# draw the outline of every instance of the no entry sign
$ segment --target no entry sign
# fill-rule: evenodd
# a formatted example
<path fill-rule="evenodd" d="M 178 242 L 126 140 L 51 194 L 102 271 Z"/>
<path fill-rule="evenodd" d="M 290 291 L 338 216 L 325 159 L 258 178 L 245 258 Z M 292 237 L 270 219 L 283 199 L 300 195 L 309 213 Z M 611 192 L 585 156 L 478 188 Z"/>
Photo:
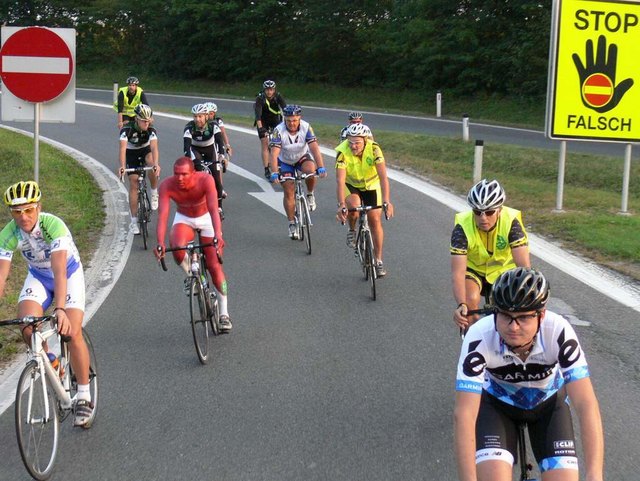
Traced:
<path fill-rule="evenodd" d="M 12 94 L 21 99 L 31 102 L 46 102 L 54 99 L 64 92 L 73 77 L 73 56 L 69 48 L 63 39 L 53 31 L 42 27 L 29 27 L 18 30 L 5 41 L 0 52 L 0 70 L 3 83 Z"/>

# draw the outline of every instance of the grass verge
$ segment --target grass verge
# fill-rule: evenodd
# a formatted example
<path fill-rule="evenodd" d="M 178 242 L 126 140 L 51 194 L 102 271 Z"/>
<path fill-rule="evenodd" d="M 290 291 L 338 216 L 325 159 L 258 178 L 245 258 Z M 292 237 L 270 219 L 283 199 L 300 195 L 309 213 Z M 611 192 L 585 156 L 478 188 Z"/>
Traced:
<path fill-rule="evenodd" d="M 89 173 L 74 160 L 48 145 L 41 142 L 40 149 L 40 161 L 39 184 L 42 190 L 42 211 L 53 213 L 63 219 L 71 231 L 86 269 L 95 249 L 104 224 L 104 208 L 101 191 Z M 0 194 L 3 195 L 8 186 L 20 180 L 29 180 L 34 178 L 34 152 L 33 139 L 0 128 L 0 156 L 3 166 L 0 170 Z M 16 252 L 13 257 L 11 269 L 4 295 L 0 300 L 0 318 L 5 319 L 15 317 L 18 296 L 26 274 L 26 265 L 20 254 Z M 23 344 L 14 330 L 0 328 L 0 366 L 23 348 Z M 0 230 L 11 220 L 8 210 L 3 208 L 0 211 Z"/>

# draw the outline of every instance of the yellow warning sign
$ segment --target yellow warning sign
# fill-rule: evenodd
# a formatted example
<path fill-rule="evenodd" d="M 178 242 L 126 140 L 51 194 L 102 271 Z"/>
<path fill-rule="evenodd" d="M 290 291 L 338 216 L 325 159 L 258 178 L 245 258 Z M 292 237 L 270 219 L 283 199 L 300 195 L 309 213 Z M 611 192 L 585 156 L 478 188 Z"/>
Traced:
<path fill-rule="evenodd" d="M 640 2 L 583 0 L 555 0 L 554 4 L 549 82 L 547 101 L 546 132 L 550 138 L 640 142 Z"/>

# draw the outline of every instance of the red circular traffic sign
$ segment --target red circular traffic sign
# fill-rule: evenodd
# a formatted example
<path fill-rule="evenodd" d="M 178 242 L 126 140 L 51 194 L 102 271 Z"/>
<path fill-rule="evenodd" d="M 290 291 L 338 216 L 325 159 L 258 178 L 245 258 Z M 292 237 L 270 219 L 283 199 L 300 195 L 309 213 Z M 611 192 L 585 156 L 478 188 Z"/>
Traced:
<path fill-rule="evenodd" d="M 601 107 L 607 104 L 612 98 L 614 91 L 612 80 L 606 75 L 601 73 L 597 73 L 589 76 L 585 81 L 583 85 L 583 95 L 588 104 L 594 107 Z"/>
<path fill-rule="evenodd" d="M 0 69 L 2 81 L 6 87 L 12 94 L 21 99 L 32 102 L 46 102 L 54 99 L 66 90 L 73 75 L 73 57 L 66 42 L 53 31 L 42 27 L 28 27 L 19 30 L 6 39 L 0 51 Z"/>

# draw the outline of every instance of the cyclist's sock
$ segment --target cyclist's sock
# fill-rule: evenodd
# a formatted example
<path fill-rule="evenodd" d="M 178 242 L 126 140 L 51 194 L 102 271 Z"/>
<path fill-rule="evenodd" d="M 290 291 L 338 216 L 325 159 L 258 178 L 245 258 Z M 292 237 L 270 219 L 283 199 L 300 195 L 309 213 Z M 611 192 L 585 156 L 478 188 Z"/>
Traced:
<path fill-rule="evenodd" d="M 227 297 L 227 295 L 223 295 L 221 292 L 216 289 L 218 297 L 219 308 L 220 310 L 220 315 L 224 315 L 228 316 Z"/>
<path fill-rule="evenodd" d="M 157 189 L 150 188 L 150 192 L 152 195 L 156 195 L 158 193 L 158 189 L 156 188 Z"/>
<path fill-rule="evenodd" d="M 78 384 L 77 394 L 77 398 L 78 400 L 82 400 L 91 401 L 90 385 L 88 384 Z"/>
<path fill-rule="evenodd" d="M 137 224 L 138 220 L 138 217 L 136 216 L 131 216 L 131 223 L 133 224 Z"/>
<path fill-rule="evenodd" d="M 186 274 L 189 274 L 191 267 L 188 257 L 185 252 L 183 259 L 180 264 L 180 267 L 184 270 Z"/>

